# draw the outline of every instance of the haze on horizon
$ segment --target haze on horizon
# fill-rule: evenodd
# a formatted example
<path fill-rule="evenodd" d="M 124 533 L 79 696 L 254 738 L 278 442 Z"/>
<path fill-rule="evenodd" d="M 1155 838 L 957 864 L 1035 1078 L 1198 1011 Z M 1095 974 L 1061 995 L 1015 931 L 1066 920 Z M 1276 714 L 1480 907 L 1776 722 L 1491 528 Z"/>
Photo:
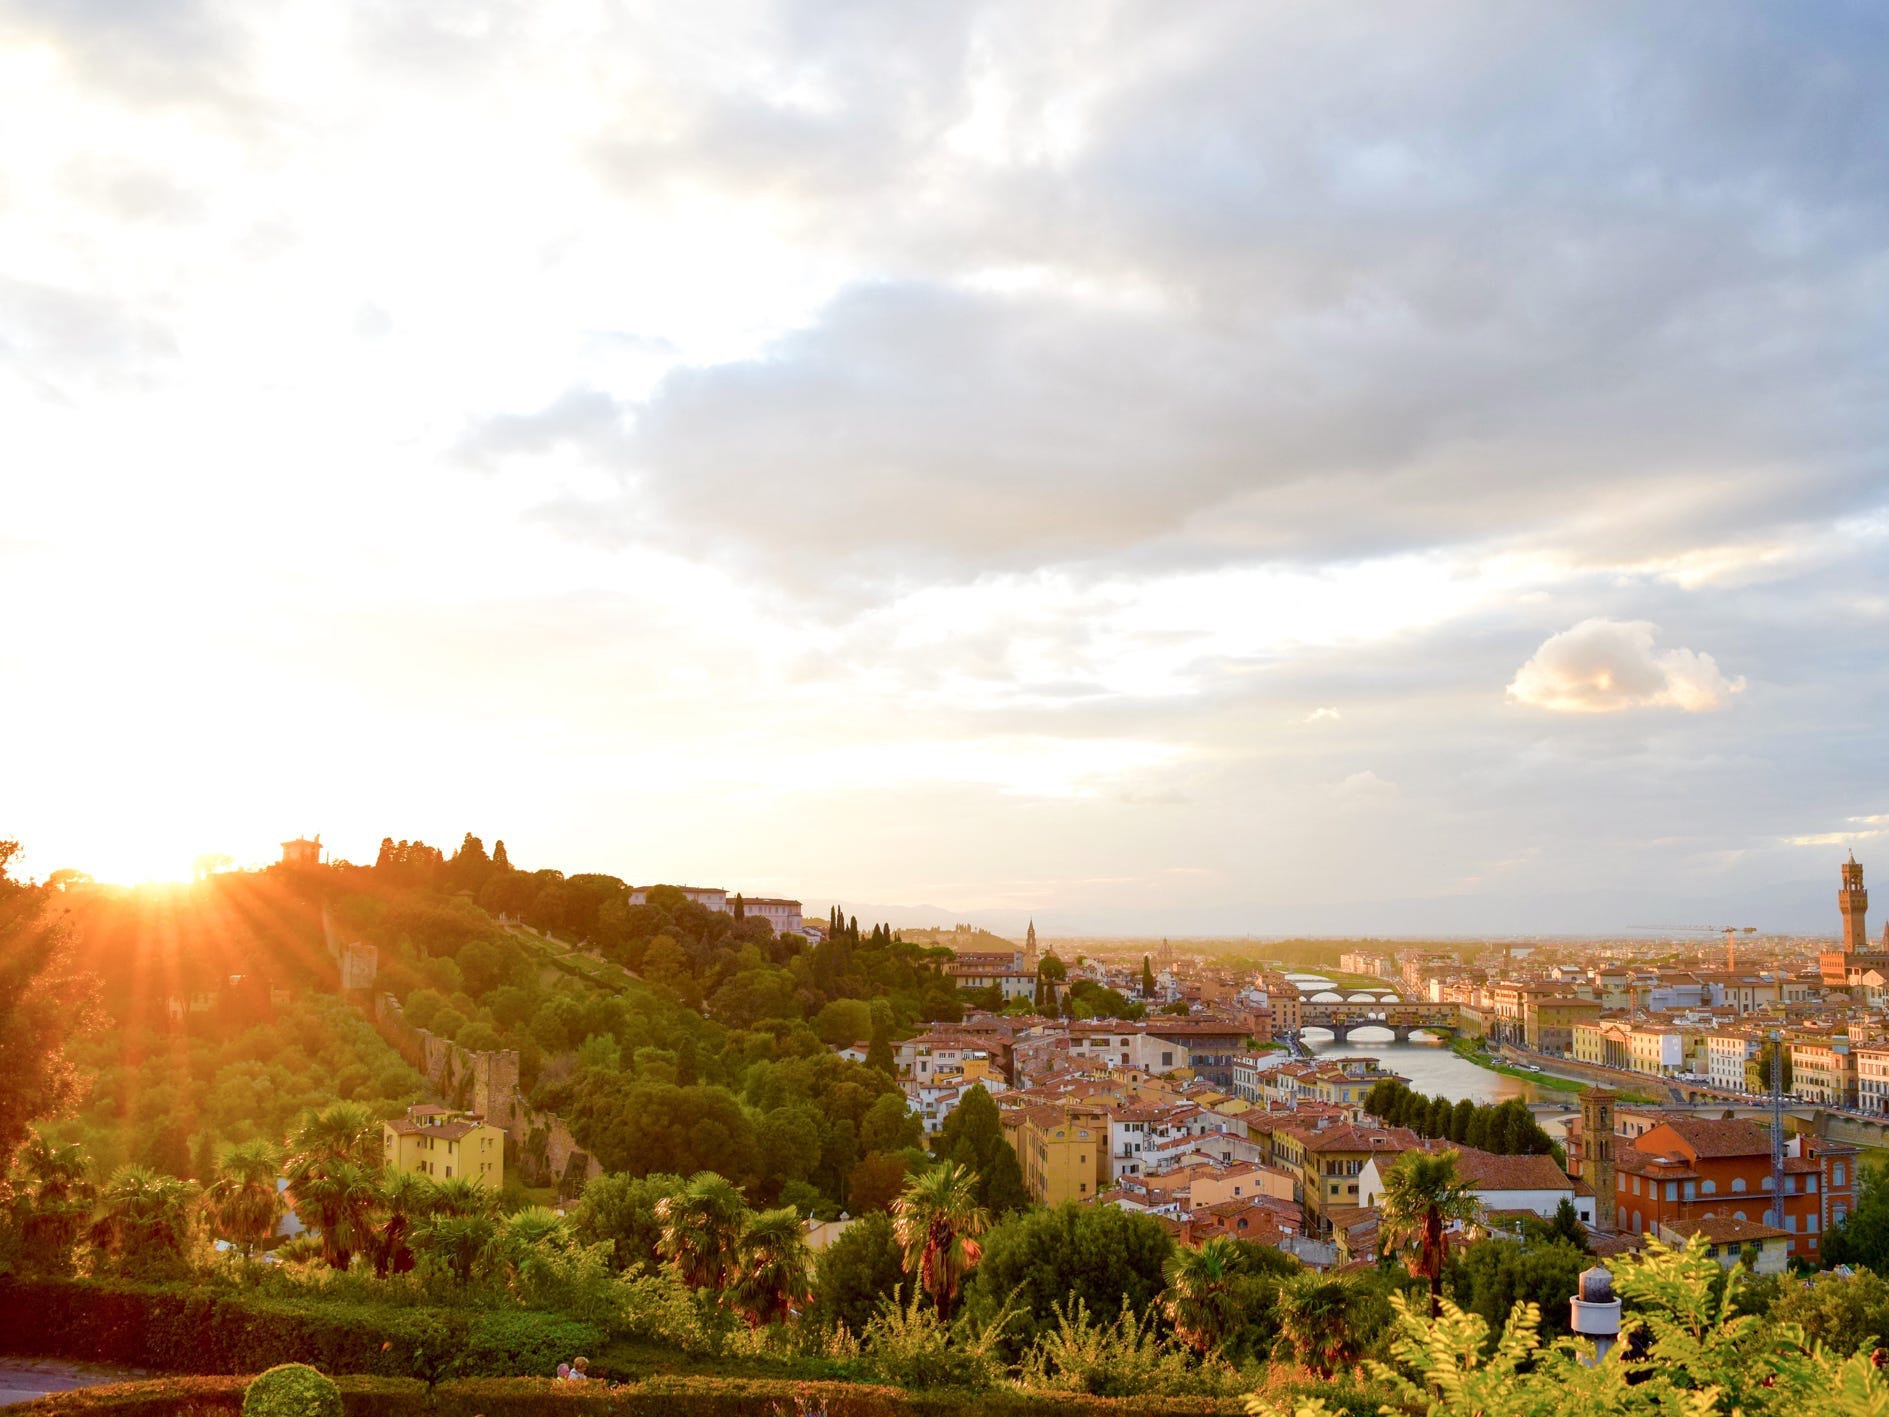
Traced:
<path fill-rule="evenodd" d="M 904 902 L 1056 930 L 1200 933 L 1598 928 L 1623 912 L 1693 912 L 1782 883 L 1826 899 L 1846 847 L 1889 879 L 1889 481 L 1883 455 L 1889 392 L 1889 17 L 1866 5 L 1648 7 L 1322 6 L 423 3 L 395 7 L 183 0 L 160 7 L 0 5 L 0 597 L 9 608 L 0 833 L 25 841 L 27 870 L 174 876 L 206 850 L 260 862 L 299 832 L 367 861 L 382 836 L 505 839 L 516 863 L 851 901 Z"/>

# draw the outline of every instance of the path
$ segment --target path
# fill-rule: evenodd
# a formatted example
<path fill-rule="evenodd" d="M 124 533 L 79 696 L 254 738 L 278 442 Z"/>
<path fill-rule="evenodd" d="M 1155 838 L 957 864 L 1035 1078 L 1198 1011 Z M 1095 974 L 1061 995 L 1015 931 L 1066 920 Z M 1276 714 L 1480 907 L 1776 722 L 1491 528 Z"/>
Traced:
<path fill-rule="evenodd" d="M 53 1359 L 0 1358 L 0 1408 L 27 1401 L 52 1393 L 138 1379 L 148 1376 L 144 1371 L 100 1365 L 74 1363 Z"/>

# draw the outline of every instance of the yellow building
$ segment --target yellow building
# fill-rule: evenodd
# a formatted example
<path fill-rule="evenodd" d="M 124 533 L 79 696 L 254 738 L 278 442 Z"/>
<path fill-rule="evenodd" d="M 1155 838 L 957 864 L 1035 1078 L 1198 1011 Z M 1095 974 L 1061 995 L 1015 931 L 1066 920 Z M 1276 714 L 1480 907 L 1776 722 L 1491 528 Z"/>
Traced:
<path fill-rule="evenodd" d="M 1067 1200 L 1088 1201 L 1107 1185 L 1109 1123 L 1106 1114 L 1084 1109 L 1044 1105 L 1017 1108 L 1005 1114 L 1006 1128 L 1019 1161 L 1025 1186 L 1033 1201 L 1053 1207 Z"/>
<path fill-rule="evenodd" d="M 420 1173 L 434 1180 L 464 1179 L 493 1190 L 502 1187 L 504 1174 L 504 1132 L 475 1115 L 431 1105 L 409 1107 L 406 1119 L 383 1122 L 383 1162 L 388 1169 Z"/>
<path fill-rule="evenodd" d="M 1573 1031 L 1578 1024 L 1597 1022 L 1601 1009 L 1600 1001 L 1564 995 L 1531 995 L 1524 1001 L 1524 1036 L 1527 1046 L 1537 1051 L 1562 1056 L 1573 1054 Z"/>

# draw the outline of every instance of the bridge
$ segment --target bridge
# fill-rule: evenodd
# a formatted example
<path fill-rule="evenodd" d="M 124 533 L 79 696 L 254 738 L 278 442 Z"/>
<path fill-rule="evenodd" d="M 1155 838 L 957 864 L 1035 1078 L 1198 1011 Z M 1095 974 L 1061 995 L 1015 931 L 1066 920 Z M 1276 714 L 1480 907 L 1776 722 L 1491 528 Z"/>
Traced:
<path fill-rule="evenodd" d="M 1418 1029 L 1434 1034 L 1455 1034 L 1460 1026 L 1457 1005 L 1451 1004 L 1381 1002 L 1365 1003 L 1318 1003 L 1307 1001 L 1301 1003 L 1299 1037 L 1309 1028 L 1328 1030 L 1338 1042 L 1346 1040 L 1353 1030 L 1364 1028 L 1389 1029 L 1396 1041 L 1405 1041 Z"/>

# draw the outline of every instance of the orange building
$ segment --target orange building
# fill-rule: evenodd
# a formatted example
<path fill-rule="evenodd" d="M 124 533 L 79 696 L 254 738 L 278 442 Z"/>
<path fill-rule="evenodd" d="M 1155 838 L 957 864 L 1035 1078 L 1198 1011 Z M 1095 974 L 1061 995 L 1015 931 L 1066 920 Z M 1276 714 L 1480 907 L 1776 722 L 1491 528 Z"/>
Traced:
<path fill-rule="evenodd" d="M 1620 1228 L 1647 1235 L 1709 1217 L 1776 1224 L 1786 1232 L 1788 1253 L 1817 1263 L 1823 1235 L 1854 1208 L 1856 1148 L 1805 1136 L 1789 1143 L 1798 1154 L 1785 1156 L 1781 1221 L 1775 1215 L 1769 1133 L 1746 1120 L 1674 1117 L 1657 1124 L 1629 1143 L 1615 1139 L 1614 1210 Z"/>

